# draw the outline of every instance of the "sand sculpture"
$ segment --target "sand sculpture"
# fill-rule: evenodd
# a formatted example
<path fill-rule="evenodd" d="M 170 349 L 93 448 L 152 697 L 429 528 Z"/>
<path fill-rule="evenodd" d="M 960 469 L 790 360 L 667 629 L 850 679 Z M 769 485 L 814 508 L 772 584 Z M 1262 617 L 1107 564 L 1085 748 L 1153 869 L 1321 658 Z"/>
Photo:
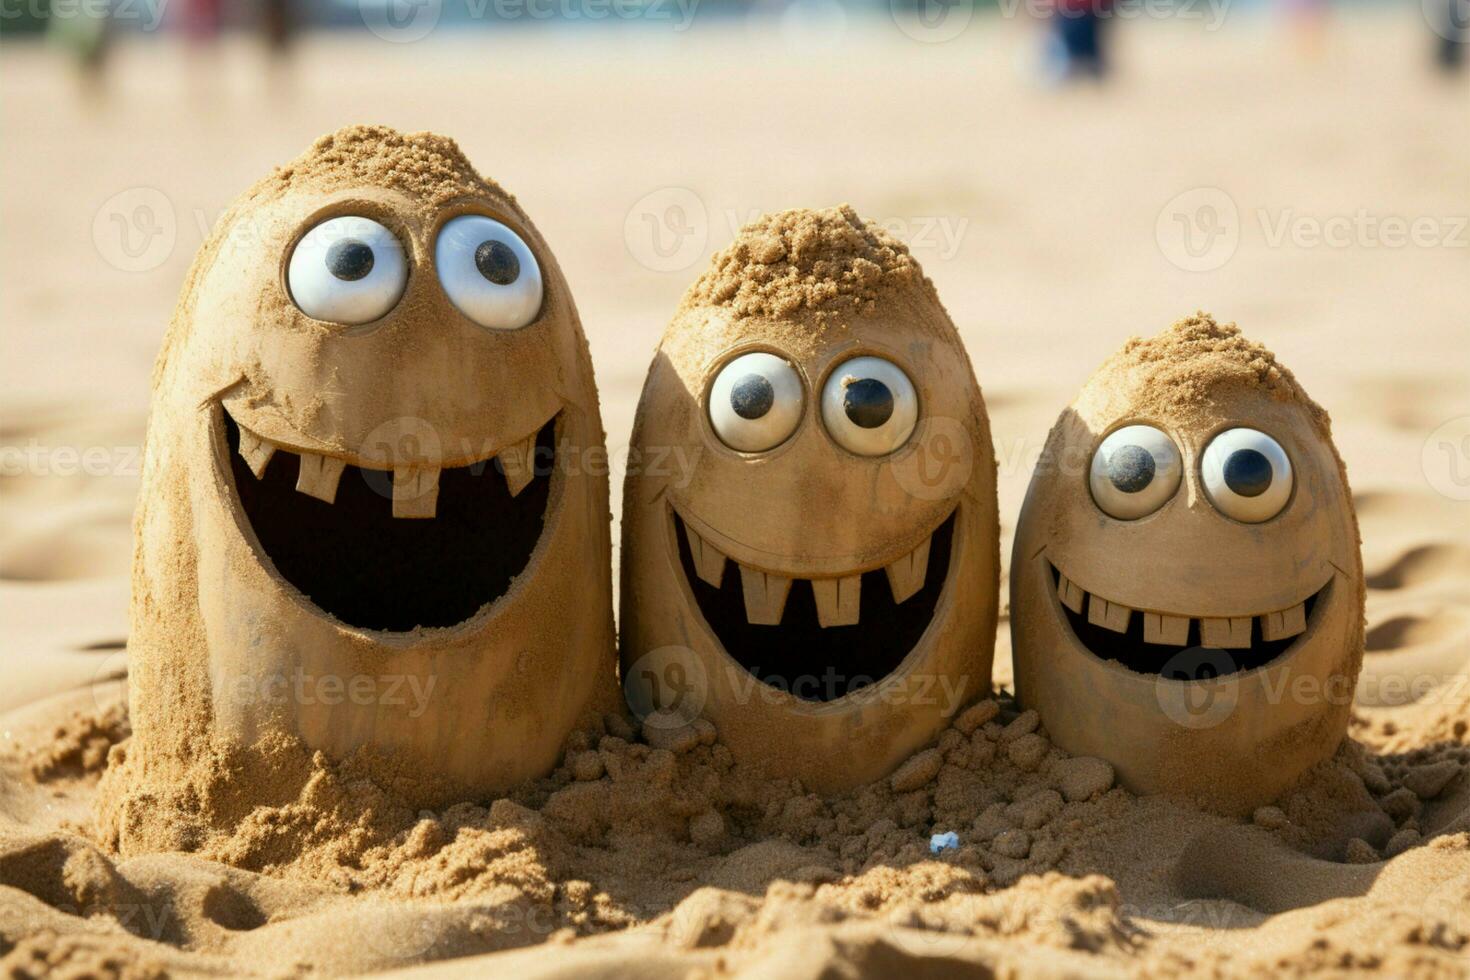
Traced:
<path fill-rule="evenodd" d="M 591 364 L 572 297 L 548 246 L 512 197 L 477 174 L 451 139 L 355 126 L 332 134 L 249 190 L 219 224 L 195 261 L 157 365 L 136 536 L 132 621 L 134 742 L 129 761 L 138 779 L 165 778 L 169 761 L 199 757 L 220 739 L 244 748 L 283 732 L 336 759 L 354 756 L 373 778 L 423 806 L 493 793 L 550 770 L 570 729 L 616 701 L 611 607 L 609 517 L 605 469 L 562 461 L 601 448 L 603 437 Z"/>
<path fill-rule="evenodd" d="M 1328 757 L 1344 736 L 1363 647 L 1364 587 L 1355 514 L 1343 467 L 1332 442 L 1329 419 L 1270 352 L 1200 314 L 1148 340 L 1133 340 L 1101 366 L 1053 428 L 1018 521 L 1011 573 L 1012 633 L 1018 699 L 1039 711 L 1055 741 L 1070 752 L 1104 757 L 1134 792 L 1170 794 L 1226 813 L 1244 813 L 1279 796 L 1310 766 Z"/>
<path fill-rule="evenodd" d="M 629 702 L 649 727 L 705 716 L 739 762 L 796 777 L 816 791 L 837 791 L 880 777 L 937 734 L 949 714 L 989 689 L 998 582 L 996 475 L 985 406 L 959 335 L 907 247 L 843 207 L 772 214 L 746 227 L 690 289 L 657 350 L 639 402 L 624 500 L 621 609 L 623 683 Z"/>

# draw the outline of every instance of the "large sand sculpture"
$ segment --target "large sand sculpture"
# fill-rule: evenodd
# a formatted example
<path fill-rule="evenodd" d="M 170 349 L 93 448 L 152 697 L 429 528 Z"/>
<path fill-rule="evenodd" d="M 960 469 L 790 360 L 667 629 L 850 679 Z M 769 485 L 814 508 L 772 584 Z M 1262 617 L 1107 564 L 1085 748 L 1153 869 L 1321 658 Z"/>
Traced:
<path fill-rule="evenodd" d="M 959 337 L 928 279 L 903 245 L 843 207 L 772 214 L 746 228 L 691 288 L 658 348 L 643 391 L 632 443 L 637 466 L 625 481 L 621 652 L 625 689 L 636 713 L 670 725 L 702 713 L 741 762 L 797 778 L 817 791 L 849 788 L 882 776 L 935 735 L 958 708 L 988 691 L 997 607 L 998 537 L 994 463 L 984 403 Z"/>
<path fill-rule="evenodd" d="M 1100 368 L 1053 428 L 1018 522 L 1011 572 L 1012 630 L 1018 699 L 1037 709 L 1056 742 L 1070 752 L 1106 757 L 1134 792 L 1169 794 L 1241 815 L 1280 796 L 1311 766 L 1330 756 L 1345 734 L 1363 646 L 1364 585 L 1353 503 L 1325 414 L 1267 350 L 1201 315 L 1146 341 L 1132 341 Z"/>
<path fill-rule="evenodd" d="M 424 805 L 502 791 L 551 769 L 568 732 L 614 699 L 607 478 L 576 458 L 601 447 L 603 437 L 591 365 L 573 299 L 548 246 L 512 197 L 477 174 L 450 139 L 356 126 L 325 138 L 246 192 L 203 247 L 185 286 L 157 366 L 136 537 L 132 622 L 134 743 L 128 763 L 137 786 L 183 779 L 218 752 L 246 752 L 277 736 L 293 737 L 337 760 L 353 757 L 380 783 Z"/>

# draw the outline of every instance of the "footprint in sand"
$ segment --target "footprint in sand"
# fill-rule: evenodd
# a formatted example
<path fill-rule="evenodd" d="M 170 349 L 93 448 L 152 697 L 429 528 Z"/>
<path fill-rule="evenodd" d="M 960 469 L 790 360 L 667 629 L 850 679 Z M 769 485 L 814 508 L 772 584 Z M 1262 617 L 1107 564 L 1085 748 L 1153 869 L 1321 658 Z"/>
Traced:
<path fill-rule="evenodd" d="M 1465 505 L 1426 491 L 1369 491 L 1356 496 L 1365 546 L 1371 556 L 1365 563 L 1365 582 L 1369 590 L 1369 628 L 1365 638 L 1365 661 L 1355 699 L 1360 708 L 1389 708 L 1441 702 L 1459 690 L 1470 695 L 1470 544 L 1462 530 L 1470 519 Z"/>
<path fill-rule="evenodd" d="M 1366 578 L 1367 587 L 1377 590 L 1395 590 L 1435 584 L 1447 579 L 1458 580 L 1460 584 L 1470 587 L 1470 546 L 1461 543 L 1437 542 L 1409 548 L 1384 566 L 1368 571 Z"/>
<path fill-rule="evenodd" d="M 1451 606 L 1432 604 L 1420 608 L 1398 611 L 1370 627 L 1365 638 L 1365 662 L 1356 697 L 1357 704 L 1366 707 L 1397 707 L 1425 700 L 1443 693 L 1451 685 L 1462 684 L 1470 661 L 1470 612 Z"/>

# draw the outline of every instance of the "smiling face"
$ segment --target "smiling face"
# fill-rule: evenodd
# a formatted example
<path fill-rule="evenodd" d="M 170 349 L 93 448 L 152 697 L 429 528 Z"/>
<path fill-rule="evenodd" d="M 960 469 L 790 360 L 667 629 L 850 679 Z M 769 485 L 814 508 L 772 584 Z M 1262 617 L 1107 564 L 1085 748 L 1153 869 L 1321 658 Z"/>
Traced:
<path fill-rule="evenodd" d="M 825 792 L 879 778 L 937 731 L 945 716 L 988 687 L 997 590 L 995 473 L 983 403 L 959 339 L 928 283 L 902 246 L 866 227 L 848 210 L 784 212 L 750 226 L 692 290 L 661 343 L 640 401 L 624 507 L 622 652 L 625 692 L 640 715 L 659 706 L 710 718 L 737 759 Z"/>
<path fill-rule="evenodd" d="M 477 176 L 450 141 L 362 127 L 337 133 L 245 195 L 200 254 L 159 363 L 139 531 L 137 625 L 148 658 L 207 659 L 207 677 L 192 666 L 143 674 L 133 690 L 143 732 L 171 701 L 194 706 L 192 724 L 249 743 L 274 728 L 340 758 L 361 749 L 390 756 L 394 779 L 413 772 L 424 800 L 502 789 L 550 768 L 566 732 L 610 686 L 612 653 L 605 479 L 567 460 L 602 443 L 595 388 L 575 308 L 550 251 L 512 199 Z M 196 677 L 182 702 L 176 689 L 183 673 Z M 204 651 L 179 639 L 202 636 Z"/>
<path fill-rule="evenodd" d="M 1012 566 L 1013 643 L 1018 698 L 1038 711 L 1057 742 L 1071 752 L 1106 757 L 1135 792 L 1167 792 L 1227 812 L 1245 812 L 1278 796 L 1308 767 L 1331 753 L 1343 735 L 1361 653 L 1363 610 L 1361 565 L 1350 495 L 1322 413 L 1265 350 L 1202 317 L 1185 321 L 1151 341 L 1132 343 L 1102 367 L 1053 429 L 1018 523 Z"/>

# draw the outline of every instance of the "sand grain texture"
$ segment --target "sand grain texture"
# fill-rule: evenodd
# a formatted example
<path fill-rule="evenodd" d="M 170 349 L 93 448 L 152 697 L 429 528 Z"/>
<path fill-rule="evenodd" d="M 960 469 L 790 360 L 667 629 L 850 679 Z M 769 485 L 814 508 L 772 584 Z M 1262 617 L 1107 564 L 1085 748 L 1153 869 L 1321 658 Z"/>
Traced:
<path fill-rule="evenodd" d="M 1270 247 L 1255 214 L 1461 214 L 1470 147 L 1464 82 L 1439 85 L 1418 64 L 1426 41 L 1416 9 L 1335 19 L 1319 61 L 1297 61 L 1267 24 L 1233 23 L 1206 38 L 1185 24 L 1120 23 L 1122 75 L 1111 92 L 1037 92 L 1013 68 L 1034 38 L 1017 23 L 980 22 L 952 44 L 917 44 L 855 19 L 829 52 L 764 29 L 652 38 L 640 51 L 569 37 L 556 49 L 515 31 L 397 46 L 307 37 L 285 95 L 262 92 L 252 49 L 227 44 L 216 80 L 190 77 L 184 52 L 168 43 L 119 49 L 112 101 L 88 107 L 47 52 L 14 47 L 0 63 L 4 131 L 45 135 L 2 142 L 0 432 L 7 454 L 0 490 L 0 975 L 124 977 L 335 974 L 394 969 L 423 975 L 610 976 L 1253 976 L 1470 974 L 1470 686 L 1470 517 L 1425 462 L 1430 433 L 1466 412 L 1464 249 Z M 652 744 L 615 722 L 571 738 L 553 775 L 510 799 L 419 812 L 288 742 L 269 746 L 280 769 L 269 799 L 242 799 L 226 758 L 212 759 L 206 799 L 163 793 L 132 826 L 185 828 L 166 854 L 113 851 L 123 835 L 94 821 L 100 762 L 127 751 L 123 716 L 129 523 L 139 482 L 125 449 L 141 445 L 151 362 L 191 256 L 234 193 L 323 133 L 355 119 L 452 134 L 477 166 L 507 182 L 554 246 L 585 320 L 613 453 L 625 445 L 650 352 L 697 268 L 755 214 L 846 201 L 902 231 L 961 332 L 985 391 L 998 460 L 1003 555 L 1007 555 L 1033 459 L 1056 415 L 1109 352 L 1198 308 L 1239 323 L 1274 351 L 1333 417 L 1333 437 L 1350 473 L 1363 541 L 1368 633 L 1348 744 L 1285 797 L 1242 821 L 1211 817 L 1110 786 L 1100 765 L 1068 759 L 1006 698 L 959 715 L 912 778 L 821 800 L 779 780 L 741 779 L 705 735 Z M 1239 250 L 1206 275 L 1180 270 L 1160 251 L 1156 223 L 1170 197 L 1196 186 L 1223 188 L 1241 211 Z M 177 246 L 153 269 L 125 271 L 92 228 L 109 196 L 144 186 L 171 201 Z M 626 236 L 624 216 L 645 194 L 687 187 L 704 205 L 705 252 L 670 274 Z M 484 94 L 518 71 L 546 79 L 486 112 Z M 994 680 L 1012 684 L 1003 593 Z M 55 450 L 103 447 L 105 466 L 85 473 Z M 930 856 L 934 831 L 956 831 L 960 848 Z M 668 83 L 715 70 L 721 85 Z M 623 99 L 589 99 L 617 76 Z M 32 444 L 40 461 L 11 463 Z"/>

